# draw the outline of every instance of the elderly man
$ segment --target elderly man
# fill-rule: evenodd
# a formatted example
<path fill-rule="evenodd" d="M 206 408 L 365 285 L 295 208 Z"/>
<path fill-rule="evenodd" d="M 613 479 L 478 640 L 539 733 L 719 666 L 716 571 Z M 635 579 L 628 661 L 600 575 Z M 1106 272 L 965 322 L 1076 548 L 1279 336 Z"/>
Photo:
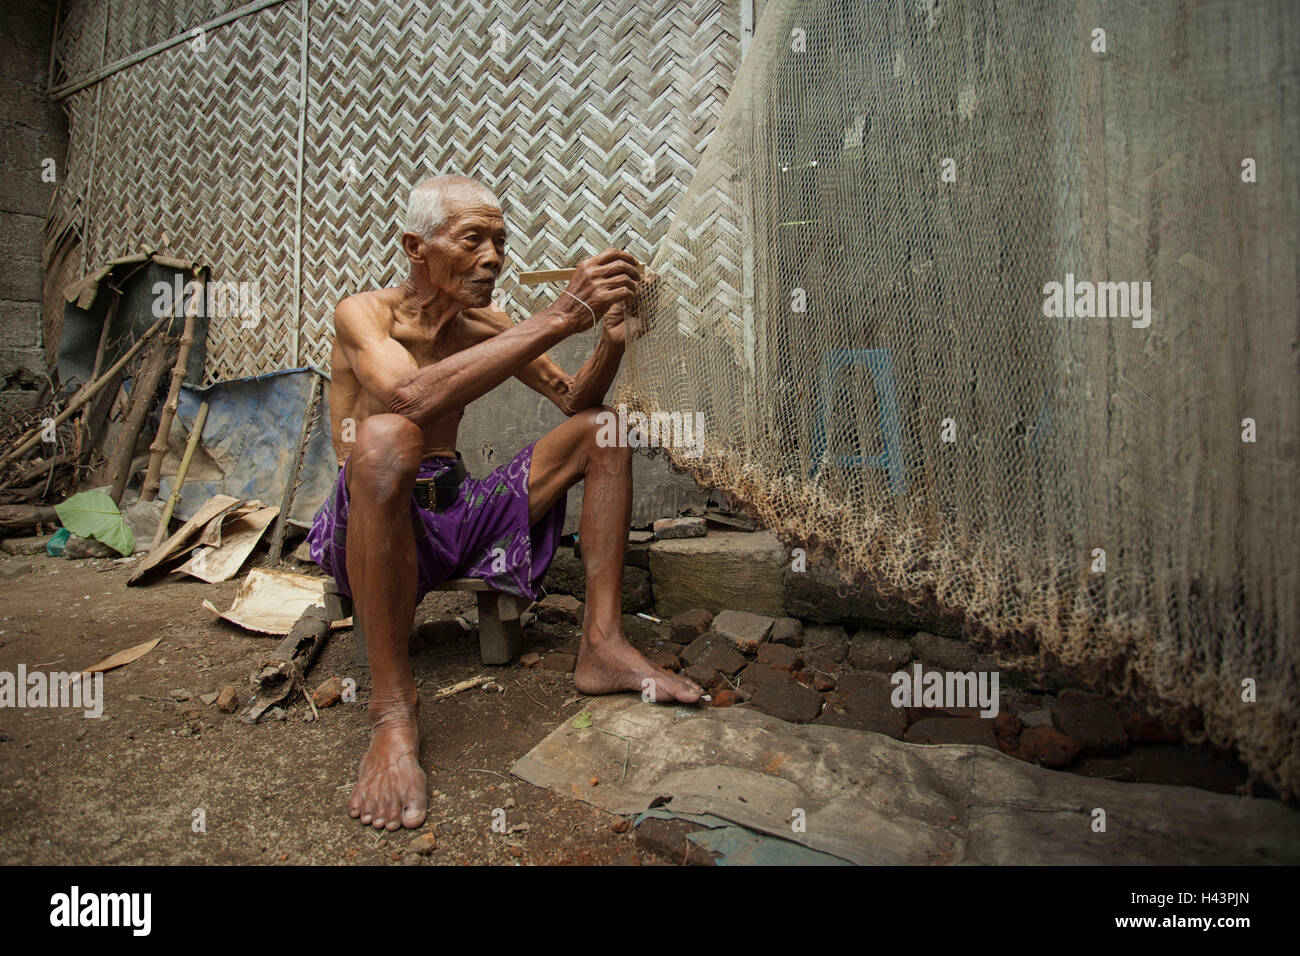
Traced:
<path fill-rule="evenodd" d="M 487 188 L 465 177 L 441 176 L 413 189 L 401 245 L 411 267 L 402 285 L 349 296 L 336 308 L 330 395 L 333 441 L 341 468 L 335 491 L 317 514 L 309 538 L 312 556 L 353 599 L 366 631 L 372 673 L 371 740 L 351 796 L 350 814 L 378 828 L 420 827 L 427 814 L 426 778 L 419 765 L 418 700 L 407 649 L 416 606 L 426 593 L 451 576 L 482 577 L 500 589 L 534 598 L 562 533 L 568 487 L 585 480 L 580 532 L 587 585 L 586 611 L 574 682 L 587 695 L 651 689 L 655 700 L 695 702 L 703 692 L 695 683 L 654 666 L 628 643 L 621 626 L 622 573 L 632 494 L 631 451 L 597 442 L 601 404 L 619 366 L 628 332 L 624 309 L 640 288 L 636 259 L 612 248 L 580 263 L 567 288 L 552 306 L 517 324 L 491 304 L 492 290 L 502 270 L 507 236 L 500 204 Z M 455 444 L 464 407 L 513 375 L 549 399 L 569 418 L 482 480 L 466 477 Z M 602 331 L 590 357 L 572 378 L 545 354 L 568 336 L 588 330 L 603 317 Z"/>

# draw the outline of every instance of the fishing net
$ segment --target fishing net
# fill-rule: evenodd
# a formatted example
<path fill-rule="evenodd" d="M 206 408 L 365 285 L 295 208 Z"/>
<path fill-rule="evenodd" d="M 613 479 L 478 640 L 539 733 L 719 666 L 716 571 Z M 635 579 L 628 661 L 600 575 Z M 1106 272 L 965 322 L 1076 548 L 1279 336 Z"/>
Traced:
<path fill-rule="evenodd" d="M 1257 775 L 1287 795 L 1300 785 L 1296 690 L 1298 333 L 1297 270 L 1297 6 L 1285 1 L 951 4 L 930 0 L 770 0 L 716 132 L 651 268 L 662 277 L 643 305 L 654 328 L 630 348 L 616 400 L 649 414 L 705 415 L 700 448 L 668 447 L 673 464 L 743 503 L 791 546 L 832 558 L 841 573 L 887 592 L 963 613 L 973 638 L 1011 658 L 1071 672 L 1145 702 L 1194 738 L 1234 746 Z"/>

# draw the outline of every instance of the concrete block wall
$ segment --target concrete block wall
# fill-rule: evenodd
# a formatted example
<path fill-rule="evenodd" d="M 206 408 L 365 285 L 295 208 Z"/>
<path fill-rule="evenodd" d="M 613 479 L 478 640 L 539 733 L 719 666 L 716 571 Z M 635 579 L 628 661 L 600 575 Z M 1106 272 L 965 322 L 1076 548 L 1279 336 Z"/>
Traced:
<path fill-rule="evenodd" d="M 0 7 L 0 280 L 0 412 L 30 407 L 43 380 L 46 361 L 42 330 L 42 230 L 53 192 L 62 178 L 69 139 L 62 109 L 46 97 L 49 55 L 55 17 L 55 0 L 6 0 Z M 42 173 L 52 158 L 55 182 L 44 181 Z"/>

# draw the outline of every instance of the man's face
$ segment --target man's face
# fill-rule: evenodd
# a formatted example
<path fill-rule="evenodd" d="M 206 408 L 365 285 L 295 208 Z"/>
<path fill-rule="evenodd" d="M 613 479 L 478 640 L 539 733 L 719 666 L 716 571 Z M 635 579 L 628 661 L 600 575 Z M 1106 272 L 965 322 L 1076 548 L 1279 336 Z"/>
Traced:
<path fill-rule="evenodd" d="M 453 203 L 446 222 L 427 243 L 425 249 L 425 265 L 430 282 L 435 288 L 469 308 L 481 308 L 489 305 L 496 281 L 503 267 L 505 245 L 507 236 L 501 211 L 478 200 Z"/>

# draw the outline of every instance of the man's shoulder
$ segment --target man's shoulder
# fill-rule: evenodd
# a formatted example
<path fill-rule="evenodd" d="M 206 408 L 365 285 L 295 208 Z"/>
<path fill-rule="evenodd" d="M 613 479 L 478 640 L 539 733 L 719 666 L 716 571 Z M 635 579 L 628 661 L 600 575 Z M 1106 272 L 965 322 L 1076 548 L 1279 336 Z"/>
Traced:
<path fill-rule="evenodd" d="M 347 296 L 338 303 L 335 310 L 335 324 L 336 328 L 341 324 L 358 324 L 391 326 L 394 314 L 391 290 L 385 289 L 363 291 Z"/>

